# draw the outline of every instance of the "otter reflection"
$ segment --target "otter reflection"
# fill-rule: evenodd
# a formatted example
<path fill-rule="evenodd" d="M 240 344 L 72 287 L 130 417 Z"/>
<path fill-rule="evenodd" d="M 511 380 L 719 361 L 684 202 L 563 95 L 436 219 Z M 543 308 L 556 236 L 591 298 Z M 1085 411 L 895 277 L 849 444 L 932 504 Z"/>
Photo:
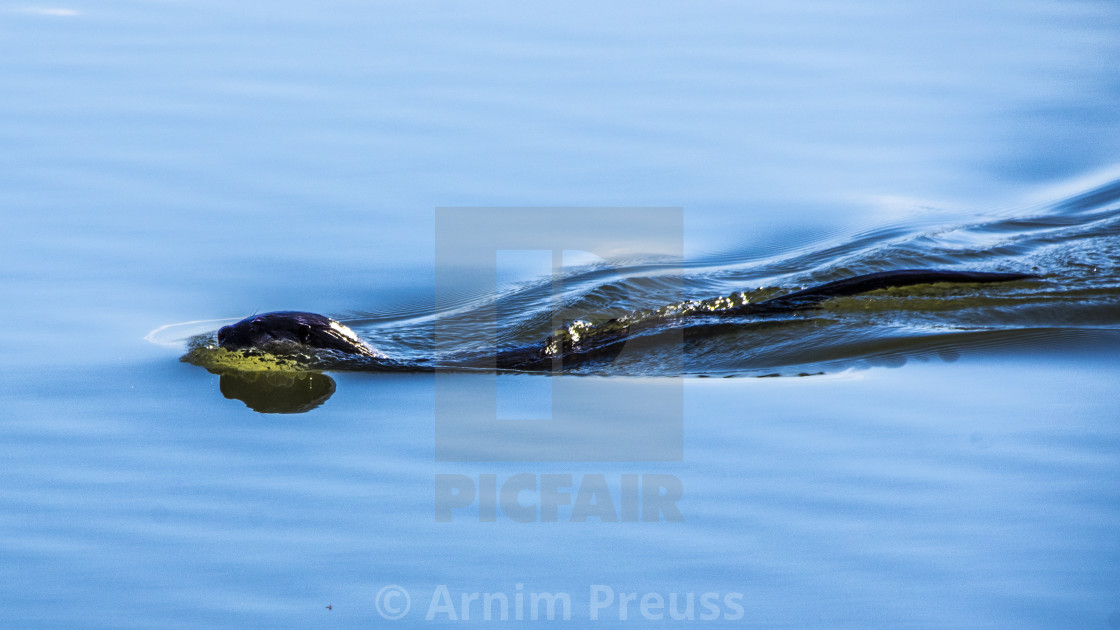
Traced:
<path fill-rule="evenodd" d="M 236 399 L 242 401 L 249 408 L 260 413 L 293 414 L 307 412 L 320 406 L 336 392 L 336 383 L 329 375 L 311 372 L 229 372 L 220 375 L 220 391 L 228 399 Z"/>

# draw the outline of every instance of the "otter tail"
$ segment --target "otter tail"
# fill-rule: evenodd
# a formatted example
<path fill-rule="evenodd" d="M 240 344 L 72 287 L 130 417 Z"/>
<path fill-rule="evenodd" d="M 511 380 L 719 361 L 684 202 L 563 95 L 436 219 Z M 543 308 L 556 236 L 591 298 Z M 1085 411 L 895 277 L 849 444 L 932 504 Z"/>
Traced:
<path fill-rule="evenodd" d="M 1037 278 L 1035 274 L 916 269 L 879 272 L 857 276 L 824 284 L 767 300 L 753 305 L 752 313 L 782 312 L 812 308 L 831 298 L 856 295 L 878 289 L 944 282 L 963 283 L 977 283 L 1000 282 Z"/>

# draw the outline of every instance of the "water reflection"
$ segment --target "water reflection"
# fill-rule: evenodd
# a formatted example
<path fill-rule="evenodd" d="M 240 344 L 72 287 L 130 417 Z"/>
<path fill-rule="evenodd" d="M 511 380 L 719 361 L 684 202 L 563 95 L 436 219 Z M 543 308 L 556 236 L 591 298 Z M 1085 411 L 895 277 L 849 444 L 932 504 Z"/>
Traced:
<path fill-rule="evenodd" d="M 220 391 L 228 399 L 236 399 L 244 402 L 247 407 L 260 413 L 292 414 L 307 412 L 320 406 L 336 392 L 336 383 L 329 375 L 311 372 L 233 372 L 220 375 Z"/>

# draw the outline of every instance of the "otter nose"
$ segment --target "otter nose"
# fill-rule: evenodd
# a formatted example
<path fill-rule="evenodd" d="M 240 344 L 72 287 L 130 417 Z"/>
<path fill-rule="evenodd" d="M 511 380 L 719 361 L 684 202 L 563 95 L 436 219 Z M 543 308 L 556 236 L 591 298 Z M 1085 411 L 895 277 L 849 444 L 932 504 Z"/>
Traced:
<path fill-rule="evenodd" d="M 229 333 L 229 326 L 225 326 L 220 328 L 217 334 L 217 340 L 219 344 L 224 344 L 225 340 Z"/>

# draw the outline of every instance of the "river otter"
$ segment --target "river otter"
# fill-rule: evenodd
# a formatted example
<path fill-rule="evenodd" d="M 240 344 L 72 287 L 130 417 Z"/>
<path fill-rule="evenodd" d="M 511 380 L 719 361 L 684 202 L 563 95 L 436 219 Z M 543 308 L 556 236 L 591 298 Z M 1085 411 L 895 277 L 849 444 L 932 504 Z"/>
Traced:
<path fill-rule="evenodd" d="M 772 315 L 814 308 L 830 298 L 856 295 L 878 289 L 942 282 L 968 283 L 1003 282 L 1038 277 L 1033 274 L 939 270 L 895 270 L 862 275 L 828 283 L 755 303 L 740 294 L 700 301 L 687 301 L 666 306 L 654 311 L 643 311 L 597 324 L 575 322 L 538 343 L 522 347 L 500 350 L 495 353 L 467 355 L 449 360 L 448 367 L 483 367 L 519 370 L 552 370 L 557 358 L 567 363 L 616 352 L 627 339 L 638 333 L 654 332 L 700 319 Z M 220 329 L 217 336 L 219 345 L 230 350 L 261 349 L 273 352 L 320 350 L 332 351 L 365 361 L 370 369 L 432 370 L 432 363 L 408 364 L 390 359 L 361 339 L 348 327 L 330 318 L 315 313 L 283 311 L 255 315 Z"/>

